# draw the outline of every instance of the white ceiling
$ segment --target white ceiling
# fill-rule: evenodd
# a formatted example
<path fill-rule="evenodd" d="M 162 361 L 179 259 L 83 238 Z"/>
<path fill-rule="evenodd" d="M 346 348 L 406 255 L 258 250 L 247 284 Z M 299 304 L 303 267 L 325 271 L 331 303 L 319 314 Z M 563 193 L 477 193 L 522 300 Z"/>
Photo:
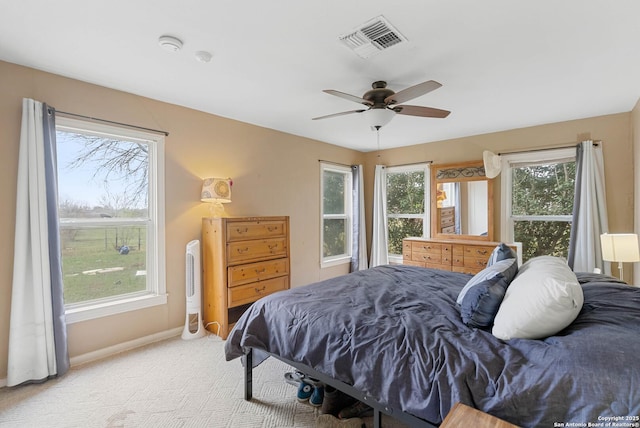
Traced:
<path fill-rule="evenodd" d="M 302 0 L 117 0 L 103 1 L 71 0 L 0 0 L 0 59 L 30 67 L 277 130 L 363 151 L 377 150 L 376 136 L 359 114 L 317 121 L 310 118 L 363 107 L 357 104 L 322 92 L 326 88 L 361 96 L 375 80 L 385 80 L 395 92 L 433 78 L 444 87 L 406 103 L 452 110 L 446 120 L 397 115 L 380 133 L 383 149 L 567 120 L 630 111 L 640 96 L 640 0 L 447 0 L 324 0 L 311 2 Z M 338 41 L 338 37 L 381 14 L 407 38 L 409 42 L 386 50 L 369 59 L 362 59 Z M 171 53 L 158 47 L 158 38 L 166 34 L 178 37 L 185 43 L 181 52 Z M 201 49 L 213 53 L 213 60 L 207 64 L 195 61 L 194 54 Z"/>

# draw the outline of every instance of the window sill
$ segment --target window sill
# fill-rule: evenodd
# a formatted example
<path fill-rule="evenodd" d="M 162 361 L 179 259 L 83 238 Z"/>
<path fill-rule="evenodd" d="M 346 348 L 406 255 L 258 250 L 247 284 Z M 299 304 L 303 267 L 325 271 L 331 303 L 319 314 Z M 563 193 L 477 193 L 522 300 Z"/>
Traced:
<path fill-rule="evenodd" d="M 345 264 L 347 264 L 351 263 L 351 256 L 347 256 L 349 257 L 343 257 L 325 260 L 321 261 L 321 268 L 327 268 Z"/>
<path fill-rule="evenodd" d="M 65 312 L 66 323 L 70 324 L 99 318 L 117 314 L 165 304 L 167 303 L 167 294 L 156 295 L 158 294 L 150 295 L 139 296 L 107 302 L 97 303 L 93 305 L 80 307 L 80 308 L 67 309 Z"/>

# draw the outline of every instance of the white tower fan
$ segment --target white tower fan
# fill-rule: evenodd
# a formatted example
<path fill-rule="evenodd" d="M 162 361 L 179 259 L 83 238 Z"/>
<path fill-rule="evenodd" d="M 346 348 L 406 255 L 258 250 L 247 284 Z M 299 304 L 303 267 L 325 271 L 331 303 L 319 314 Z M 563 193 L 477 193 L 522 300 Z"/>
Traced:
<path fill-rule="evenodd" d="M 200 240 L 193 240 L 188 243 L 186 247 L 186 316 L 184 329 L 182 335 L 182 339 L 192 339 L 205 336 L 205 331 L 203 326 L 201 296 L 201 281 Z M 196 323 L 192 323 L 192 319 Z"/>

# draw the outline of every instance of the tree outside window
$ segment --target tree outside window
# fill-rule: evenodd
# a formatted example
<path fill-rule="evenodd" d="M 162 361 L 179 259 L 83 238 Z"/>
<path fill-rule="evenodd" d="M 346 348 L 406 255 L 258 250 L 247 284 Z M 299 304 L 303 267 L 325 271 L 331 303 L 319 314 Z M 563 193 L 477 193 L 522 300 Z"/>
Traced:
<path fill-rule="evenodd" d="M 393 167 L 387 167 L 387 181 L 386 185 L 387 199 L 388 252 L 391 259 L 396 258 L 400 261 L 402 257 L 402 240 L 407 237 L 425 237 L 429 230 L 427 197 L 429 186 L 428 165 L 411 165 L 413 166 Z"/>
<path fill-rule="evenodd" d="M 574 199 L 576 170 L 575 157 L 575 150 L 569 150 L 574 156 L 567 158 L 567 151 L 548 154 L 543 159 L 536 161 L 522 161 L 518 162 L 517 158 L 510 158 L 510 165 L 504 173 L 508 174 L 510 210 L 508 223 L 513 241 L 522 243 L 524 261 L 540 255 L 549 255 L 567 257 L 568 253 Z"/>
<path fill-rule="evenodd" d="M 322 206 L 321 260 L 323 265 L 350 260 L 351 254 L 351 223 L 352 209 L 351 168 L 325 164 L 321 164 Z"/>
<path fill-rule="evenodd" d="M 58 198 L 65 304 L 68 311 L 147 296 L 164 295 L 164 279 L 160 269 L 162 221 L 160 214 L 158 189 L 162 188 L 162 175 L 160 166 L 162 137 L 116 127 L 68 119 L 58 119 L 56 129 L 58 180 Z"/>

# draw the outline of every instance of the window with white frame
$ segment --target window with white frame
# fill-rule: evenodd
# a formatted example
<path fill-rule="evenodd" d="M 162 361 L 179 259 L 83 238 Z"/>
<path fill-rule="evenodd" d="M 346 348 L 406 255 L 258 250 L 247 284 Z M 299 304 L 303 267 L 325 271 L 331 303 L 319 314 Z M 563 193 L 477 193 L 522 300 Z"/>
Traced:
<path fill-rule="evenodd" d="M 67 322 L 80 321 L 166 303 L 164 259 L 164 136 L 117 126 L 60 117 L 56 121 L 56 136 L 58 183 L 58 197 L 65 305 Z"/>
<path fill-rule="evenodd" d="M 503 155 L 502 178 L 502 239 L 507 242 L 522 242 L 523 261 L 541 255 L 550 255 L 567 257 L 569 244 L 575 188 L 576 164 L 576 150 L 572 148 L 509 154 Z"/>
<path fill-rule="evenodd" d="M 351 257 L 352 227 L 352 173 L 350 167 L 325 163 L 320 163 L 321 175 L 321 266 L 324 267 L 349 262 Z"/>
<path fill-rule="evenodd" d="M 387 206 L 388 250 L 389 261 L 394 262 L 402 262 L 402 240 L 407 237 L 430 237 L 429 220 L 429 202 L 430 176 L 428 163 L 412 165 L 392 167 L 386 167 L 387 184 L 386 182 Z"/>

